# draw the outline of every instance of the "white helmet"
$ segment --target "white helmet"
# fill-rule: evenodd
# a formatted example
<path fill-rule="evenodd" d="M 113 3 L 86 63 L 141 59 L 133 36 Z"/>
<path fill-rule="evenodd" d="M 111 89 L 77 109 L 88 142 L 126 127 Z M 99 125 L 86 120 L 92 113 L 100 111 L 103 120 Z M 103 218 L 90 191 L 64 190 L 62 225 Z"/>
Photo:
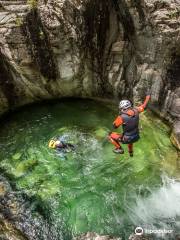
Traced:
<path fill-rule="evenodd" d="M 124 110 L 125 110 L 132 107 L 132 105 L 130 101 L 128 100 L 124 100 L 120 101 L 119 105 L 119 109 Z"/>

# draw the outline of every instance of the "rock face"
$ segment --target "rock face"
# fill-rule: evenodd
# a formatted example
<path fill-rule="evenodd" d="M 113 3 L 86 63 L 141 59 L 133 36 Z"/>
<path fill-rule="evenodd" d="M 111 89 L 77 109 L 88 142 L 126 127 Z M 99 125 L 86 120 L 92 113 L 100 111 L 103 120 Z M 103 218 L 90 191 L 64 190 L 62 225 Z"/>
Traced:
<path fill-rule="evenodd" d="M 105 2 L 101 0 L 44 0 L 39 1 L 33 0 L 25 1 L 21 0 L 15 1 L 2 0 L 0 4 L 0 66 L 1 70 L 0 77 L 0 109 L 1 113 L 19 106 L 39 100 L 45 99 L 76 96 L 81 97 L 100 97 L 116 99 L 127 97 L 137 101 L 142 100 L 148 87 L 152 89 L 152 105 L 163 116 L 171 120 L 180 118 L 180 37 L 180 5 L 178 0 L 138 0 L 134 1 L 128 0 L 109 0 Z"/>
<path fill-rule="evenodd" d="M 30 199 L 27 199 L 27 195 L 22 197 L 22 193 L 17 192 L 12 190 L 10 185 L 4 177 L 0 177 L 0 210 L 1 208 L 0 215 L 0 240 L 37 240 L 44 239 L 42 240 L 65 239 L 69 239 L 68 235 L 63 236 L 64 234 L 61 228 L 64 225 L 58 224 L 58 228 L 53 221 L 53 224 L 48 222 L 47 218 L 40 214 L 40 211 L 35 208 L 39 207 L 31 204 Z"/>
<path fill-rule="evenodd" d="M 137 101 L 142 100 L 147 89 L 152 85 L 152 104 L 160 111 L 163 116 L 173 118 L 179 118 L 180 112 L 179 100 L 180 74 L 180 39 L 179 34 L 180 30 L 179 17 L 180 6 L 177 0 L 138 0 L 134 1 L 128 0 L 109 0 L 105 2 L 101 0 L 43 0 L 39 1 L 33 0 L 25 1 L 21 0 L 15 1 L 2 0 L 0 4 L 0 56 L 0 66 L 1 70 L 0 81 L 0 108 L 1 112 L 35 101 L 43 99 L 56 98 L 67 96 L 117 98 L 127 97 Z"/>

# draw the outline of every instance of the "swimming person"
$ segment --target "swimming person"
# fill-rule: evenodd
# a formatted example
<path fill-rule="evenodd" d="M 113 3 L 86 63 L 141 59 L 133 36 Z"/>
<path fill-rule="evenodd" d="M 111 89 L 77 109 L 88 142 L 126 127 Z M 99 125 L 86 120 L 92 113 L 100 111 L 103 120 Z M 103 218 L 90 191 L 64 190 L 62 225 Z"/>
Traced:
<path fill-rule="evenodd" d="M 122 135 L 116 132 L 111 132 L 108 137 L 111 142 L 115 147 L 114 152 L 116 153 L 123 154 L 124 152 L 123 147 L 122 149 L 121 143 L 126 144 L 128 144 L 128 151 L 130 156 L 133 157 L 133 143 L 137 142 L 140 138 L 139 133 L 139 113 L 143 112 L 145 109 L 150 99 L 150 94 L 147 94 L 146 98 L 143 104 L 137 107 L 133 107 L 131 102 L 128 100 L 124 100 L 120 101 L 119 106 L 120 115 L 117 117 L 114 122 L 112 127 L 117 128 L 122 125 L 123 131 Z"/>
<path fill-rule="evenodd" d="M 68 152 L 73 151 L 75 150 L 75 146 L 73 144 L 65 142 L 62 137 L 60 137 L 56 139 L 51 139 L 48 145 L 49 147 L 50 148 L 55 149 L 59 152 L 67 153 Z"/>

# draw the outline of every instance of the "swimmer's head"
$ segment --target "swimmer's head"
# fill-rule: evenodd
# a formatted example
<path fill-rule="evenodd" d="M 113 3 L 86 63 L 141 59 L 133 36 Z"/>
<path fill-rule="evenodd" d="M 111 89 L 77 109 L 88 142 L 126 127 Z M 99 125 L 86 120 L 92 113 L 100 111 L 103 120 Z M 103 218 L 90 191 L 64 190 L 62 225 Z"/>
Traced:
<path fill-rule="evenodd" d="M 55 149 L 58 145 L 59 146 L 63 145 L 61 141 L 60 140 L 56 140 L 52 139 L 49 141 L 48 147 L 49 145 L 49 148 Z"/>

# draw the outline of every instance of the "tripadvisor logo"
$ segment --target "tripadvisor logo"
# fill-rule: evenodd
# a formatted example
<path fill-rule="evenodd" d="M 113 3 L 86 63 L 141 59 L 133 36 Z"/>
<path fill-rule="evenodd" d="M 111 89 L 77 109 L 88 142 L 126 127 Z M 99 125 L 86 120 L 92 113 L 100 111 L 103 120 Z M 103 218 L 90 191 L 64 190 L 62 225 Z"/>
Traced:
<path fill-rule="evenodd" d="M 166 230 L 168 229 L 144 229 L 141 227 L 136 227 L 135 232 L 136 235 L 140 235 L 138 236 L 145 234 L 143 233 L 148 234 L 171 234 L 175 231 L 171 229 Z"/>
<path fill-rule="evenodd" d="M 136 227 L 135 232 L 135 234 L 141 236 L 139 235 L 143 235 L 143 231 L 144 232 L 142 227 Z"/>

